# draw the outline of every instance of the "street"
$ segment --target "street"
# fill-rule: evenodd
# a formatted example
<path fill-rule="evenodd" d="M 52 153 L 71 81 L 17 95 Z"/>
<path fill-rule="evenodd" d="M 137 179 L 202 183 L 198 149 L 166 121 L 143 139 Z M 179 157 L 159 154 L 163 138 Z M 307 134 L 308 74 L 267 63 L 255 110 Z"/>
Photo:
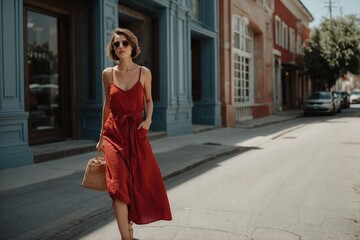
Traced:
<path fill-rule="evenodd" d="M 236 143 L 232 137 L 224 138 L 224 144 L 231 144 L 249 146 L 251 150 L 235 156 L 225 157 L 209 162 L 171 179 L 166 182 L 174 220 L 170 222 L 160 222 L 134 228 L 135 238 L 142 240 L 191 240 L 217 240 L 221 239 L 232 240 L 268 240 L 320 240 L 324 239 L 343 240 L 353 240 L 360 239 L 360 133 L 360 106 L 353 105 L 351 109 L 346 109 L 340 114 L 333 116 L 315 116 L 300 118 L 284 123 L 254 129 L 244 130 L 244 134 L 253 135 L 247 141 Z M 116 224 L 111 214 L 102 219 L 90 229 L 84 230 L 76 236 L 76 239 L 119 239 Z"/>
<path fill-rule="evenodd" d="M 360 105 L 358 104 L 334 116 L 287 117 L 281 116 L 273 116 L 255 121 L 238 128 L 218 128 L 194 134 L 160 138 L 151 142 L 165 180 L 173 215 L 173 221 L 167 222 L 162 221 L 142 226 L 134 225 L 135 237 L 139 240 L 216 240 L 220 239 L 275 240 L 310 239 L 359 240 L 360 228 L 359 224 L 360 216 L 360 135 Z M 81 183 L 85 164 L 94 153 L 90 152 L 57 160 L 0 171 L 0 239 L 17 239 L 59 240 L 76 239 L 103 240 L 120 239 L 108 194 L 82 188 Z"/>

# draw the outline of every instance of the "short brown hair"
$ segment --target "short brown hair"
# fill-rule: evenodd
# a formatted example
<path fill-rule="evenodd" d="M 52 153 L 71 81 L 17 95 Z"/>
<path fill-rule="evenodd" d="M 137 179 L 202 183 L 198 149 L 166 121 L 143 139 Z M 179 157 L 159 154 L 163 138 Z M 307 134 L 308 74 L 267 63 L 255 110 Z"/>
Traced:
<path fill-rule="evenodd" d="M 121 35 L 122 35 L 128 40 L 131 47 L 132 47 L 132 51 L 131 56 L 133 59 L 137 57 L 140 53 L 141 52 L 140 48 L 138 44 L 138 40 L 136 36 L 129 30 L 124 28 L 116 28 L 112 33 L 112 34 L 107 46 L 107 54 L 110 59 L 114 61 L 119 60 L 118 56 L 115 53 L 113 45 L 115 37 Z"/>

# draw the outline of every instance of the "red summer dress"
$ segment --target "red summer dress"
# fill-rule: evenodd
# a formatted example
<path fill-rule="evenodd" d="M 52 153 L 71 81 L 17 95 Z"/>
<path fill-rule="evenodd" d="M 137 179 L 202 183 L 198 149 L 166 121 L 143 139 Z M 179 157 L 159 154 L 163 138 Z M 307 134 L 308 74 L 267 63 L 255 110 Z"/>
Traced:
<path fill-rule="evenodd" d="M 103 131 L 104 141 L 104 149 L 107 166 L 106 173 L 108 191 L 110 196 L 113 200 L 117 199 L 127 204 L 129 212 L 129 222 L 133 222 L 137 224 L 145 224 L 160 220 L 172 220 L 171 212 L 162 176 L 157 162 L 147 137 L 147 130 L 142 128 L 137 129 L 139 125 L 144 119 L 143 115 L 144 107 L 144 91 L 140 80 L 141 74 L 141 66 L 139 72 L 139 77 L 135 85 L 130 89 L 126 91 L 118 87 L 115 82 L 114 68 L 113 70 L 113 79 L 110 89 L 110 113 L 104 125 Z"/>

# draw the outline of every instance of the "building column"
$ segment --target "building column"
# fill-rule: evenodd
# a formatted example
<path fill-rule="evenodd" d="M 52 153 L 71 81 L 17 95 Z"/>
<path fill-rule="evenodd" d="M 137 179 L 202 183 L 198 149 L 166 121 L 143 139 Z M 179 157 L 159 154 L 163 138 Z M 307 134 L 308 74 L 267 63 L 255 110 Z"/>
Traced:
<path fill-rule="evenodd" d="M 84 103 L 82 107 L 82 129 L 81 137 L 87 139 L 94 139 L 98 138 L 102 120 L 102 108 L 104 99 L 104 95 L 102 77 L 102 71 L 107 67 L 113 66 L 113 64 L 108 58 L 106 54 L 106 47 L 112 32 L 118 25 L 118 0 L 95 0 L 97 1 L 90 2 L 84 14 L 88 15 L 84 24 L 84 44 L 89 46 L 84 46 L 84 99 Z"/>
<path fill-rule="evenodd" d="M 15 167 L 33 163 L 33 155 L 29 147 L 28 140 L 28 119 L 29 113 L 25 111 L 24 86 L 24 74 L 23 17 L 23 1 L 3 0 L 0 5 L 0 25 L 4 27 L 0 33 L 0 80 L 1 78 L 0 87 L 0 169 Z"/>
<path fill-rule="evenodd" d="M 190 38 L 190 18 L 188 17 L 189 9 L 185 6 L 183 2 L 172 0 L 169 3 L 169 7 L 161 11 L 159 15 L 160 21 L 159 25 L 160 37 L 160 67 L 159 71 L 160 79 L 160 101 L 155 103 L 155 108 L 152 126 L 153 130 L 166 130 L 168 135 L 175 135 L 192 133 L 192 105 L 191 82 L 190 51 L 191 47 Z M 166 129 L 162 129 L 165 125 Z"/>
<path fill-rule="evenodd" d="M 232 9 L 232 1 L 230 0 L 219 1 L 219 41 L 220 55 L 219 59 L 220 73 L 220 87 L 221 109 L 222 125 L 226 127 L 236 127 L 236 114 L 235 107 L 233 101 L 233 74 L 231 70 L 233 67 L 231 66 L 232 62 L 232 52 L 231 48 L 232 44 L 232 15 L 230 9 Z"/>

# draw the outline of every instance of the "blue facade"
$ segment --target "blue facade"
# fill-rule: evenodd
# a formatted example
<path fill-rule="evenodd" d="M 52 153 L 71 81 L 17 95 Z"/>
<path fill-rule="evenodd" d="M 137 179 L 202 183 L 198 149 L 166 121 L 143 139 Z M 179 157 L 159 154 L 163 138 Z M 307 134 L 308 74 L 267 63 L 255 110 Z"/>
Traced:
<path fill-rule="evenodd" d="M 22 165 L 31 164 L 33 156 L 28 144 L 28 139 L 27 122 L 28 114 L 25 110 L 24 105 L 24 83 L 23 44 L 23 34 L 22 1 L 5 0 L 0 2 L 0 25 L 2 29 L 0 33 L 0 120 L 0 168 L 5 168 L 14 167 Z"/>
<path fill-rule="evenodd" d="M 155 69 L 150 69 L 156 73 L 156 87 L 157 97 L 154 101 L 154 109 L 152 131 L 166 131 L 167 135 L 175 135 L 191 133 L 193 124 L 216 125 L 221 125 L 219 93 L 218 3 L 216 0 L 200 1 L 200 16 L 196 19 L 192 18 L 192 0 L 148 0 L 144 1 L 126 0 L 95 0 L 84 3 L 78 1 L 77 6 L 82 8 L 81 29 L 82 34 L 81 47 L 82 68 L 78 69 L 74 66 L 74 72 L 80 71 L 82 98 L 77 104 L 80 111 L 78 125 L 72 126 L 78 134 L 69 134 L 74 139 L 95 139 L 98 135 L 101 123 L 101 116 L 103 96 L 101 73 L 104 68 L 114 65 L 108 59 L 104 50 L 113 29 L 118 26 L 122 27 L 122 19 L 126 18 L 126 9 L 130 9 L 139 14 L 149 16 L 155 27 L 155 38 L 159 47 L 151 54 L 157 63 L 150 62 Z M 1 71 L 0 122 L 0 168 L 12 167 L 32 163 L 33 157 L 28 144 L 28 131 L 27 122 L 28 114 L 25 110 L 24 87 L 24 58 L 22 50 L 24 42 L 23 29 L 23 1 L 4 0 L 0 2 L 1 25 L 4 26 L 0 40 Z M 127 23 L 136 28 L 136 21 Z"/>
<path fill-rule="evenodd" d="M 219 81 L 218 54 L 218 22 L 217 1 L 206 1 L 206 7 L 201 8 L 204 12 L 202 21 L 195 21 L 191 19 L 191 1 L 133 1 L 129 0 L 120 2 L 135 9 L 140 9 L 159 21 L 159 53 L 159 75 L 159 100 L 154 102 L 154 110 L 152 130 L 159 131 L 166 131 L 168 135 L 186 134 L 192 132 L 192 124 L 220 125 Z M 113 28 L 120 25 L 117 14 L 117 1 L 98 1 L 97 6 L 100 13 L 96 32 L 101 33 L 96 45 L 104 48 Z M 191 94 L 191 51 L 191 41 L 192 35 L 201 40 L 202 53 L 201 58 L 202 97 L 201 101 L 193 101 Z M 95 104 L 91 100 L 88 105 L 86 100 L 83 108 L 84 118 L 83 131 L 84 137 L 97 135 L 101 106 L 101 101 Z M 103 49 L 97 48 L 100 63 L 96 64 L 98 73 L 107 66 L 111 65 L 102 53 Z M 97 89 L 102 92 L 99 79 Z M 101 92 L 97 92 L 97 96 L 102 96 Z"/>

